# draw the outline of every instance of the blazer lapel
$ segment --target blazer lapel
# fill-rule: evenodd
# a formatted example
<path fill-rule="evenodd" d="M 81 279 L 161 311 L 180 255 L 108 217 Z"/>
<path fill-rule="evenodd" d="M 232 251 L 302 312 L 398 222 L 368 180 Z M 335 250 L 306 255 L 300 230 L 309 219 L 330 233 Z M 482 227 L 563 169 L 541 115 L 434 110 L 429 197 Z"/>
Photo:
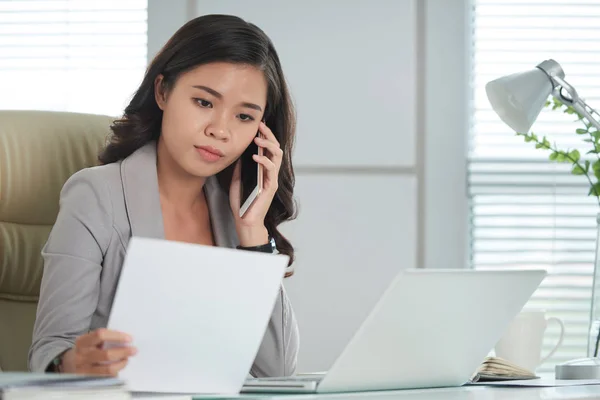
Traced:
<path fill-rule="evenodd" d="M 129 219 L 132 235 L 160 239 L 164 239 L 164 229 L 162 212 L 159 195 L 156 162 L 156 142 L 152 141 L 139 149 L 121 162 L 121 172 L 126 208 Z"/>
<path fill-rule="evenodd" d="M 205 195 L 207 200 L 210 215 L 213 234 L 216 245 L 222 247 L 228 247 L 232 248 L 236 247 L 239 243 L 235 226 L 235 221 L 230 206 L 229 197 L 221 187 L 216 177 L 212 176 L 207 179 L 204 186 Z"/>
<path fill-rule="evenodd" d="M 156 151 L 156 142 L 154 141 L 137 150 L 121 162 L 121 177 L 124 191 L 125 203 L 131 229 L 132 236 L 137 236 L 161 239 L 165 238 L 162 212 L 159 193 L 156 162 L 157 158 Z M 229 204 L 229 198 L 218 182 L 217 177 L 208 177 L 204 186 L 204 191 L 208 206 L 214 239 L 217 246 L 235 248 L 239 243 L 235 227 L 235 222 Z"/>

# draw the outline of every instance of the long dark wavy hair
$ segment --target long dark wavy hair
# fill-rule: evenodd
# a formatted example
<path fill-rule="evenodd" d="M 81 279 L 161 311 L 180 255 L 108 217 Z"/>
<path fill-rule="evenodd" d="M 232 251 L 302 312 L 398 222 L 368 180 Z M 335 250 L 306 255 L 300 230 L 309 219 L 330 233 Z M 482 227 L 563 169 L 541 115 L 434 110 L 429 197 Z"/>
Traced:
<path fill-rule="evenodd" d="M 143 81 L 125 110 L 122 118 L 115 120 L 111 127 L 112 132 L 107 145 L 98 157 L 102 164 L 117 162 L 127 157 L 149 142 L 157 140 L 161 134 L 162 112 L 155 101 L 154 84 L 156 78 L 162 73 L 165 89 L 171 89 L 181 74 L 203 64 L 215 62 L 226 62 L 253 66 L 263 71 L 268 85 L 267 96 L 267 105 L 264 115 L 266 125 L 273 131 L 282 148 L 284 154 L 278 180 L 278 189 L 265 218 L 265 226 L 274 239 L 279 252 L 290 257 L 290 266 L 294 260 L 294 249 L 290 242 L 277 228 L 281 223 L 296 218 L 296 206 L 293 196 L 295 178 L 291 156 L 294 143 L 296 118 L 294 108 L 277 53 L 270 39 L 260 28 L 235 16 L 223 15 L 205 15 L 189 21 L 176 32 L 153 59 L 146 71 Z M 233 165 L 217 175 L 219 183 L 227 194 L 231 180 Z M 293 274 L 289 271 L 286 276 Z"/>

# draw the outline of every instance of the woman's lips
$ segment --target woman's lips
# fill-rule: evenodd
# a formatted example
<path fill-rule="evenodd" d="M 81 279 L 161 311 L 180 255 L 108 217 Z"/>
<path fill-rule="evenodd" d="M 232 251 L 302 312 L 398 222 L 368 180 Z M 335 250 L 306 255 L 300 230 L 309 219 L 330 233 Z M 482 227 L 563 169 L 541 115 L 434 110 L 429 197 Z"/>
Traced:
<path fill-rule="evenodd" d="M 196 151 L 197 151 L 204 160 L 210 162 L 215 162 L 221 159 L 224 155 L 222 151 L 211 146 L 195 146 Z"/>

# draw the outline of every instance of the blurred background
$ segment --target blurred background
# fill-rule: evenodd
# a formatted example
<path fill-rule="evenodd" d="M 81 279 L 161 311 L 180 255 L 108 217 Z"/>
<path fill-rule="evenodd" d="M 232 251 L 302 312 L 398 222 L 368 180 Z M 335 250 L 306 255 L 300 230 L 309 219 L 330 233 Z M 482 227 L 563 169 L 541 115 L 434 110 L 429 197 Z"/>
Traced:
<path fill-rule="evenodd" d="M 235 14 L 261 27 L 272 39 L 278 51 L 298 109 L 298 126 L 295 162 L 300 218 L 284 227 L 297 249 L 296 275 L 285 282 L 301 327 L 300 371 L 327 370 L 398 270 L 405 268 L 506 268 L 545 267 L 550 273 L 528 307 L 543 308 L 566 322 L 566 342 L 542 370 L 551 370 L 553 364 L 586 355 L 595 241 L 597 204 L 587 194 L 586 180 L 569 174 L 569 166 L 547 162 L 548 154 L 515 136 L 492 111 L 484 92 L 484 83 L 503 75 L 529 69 L 548 58 L 556 59 L 565 70 L 568 79 L 591 106 L 600 106 L 600 3 L 596 0 L 379 0 L 276 1 L 272 0 L 147 0 L 92 1 L 88 0 L 0 0 L 0 109 L 55 110 L 119 116 L 142 78 L 147 64 L 166 41 L 186 21 L 202 14 L 217 13 Z M 573 116 L 545 109 L 532 130 L 566 147 L 579 147 Z M 558 334 L 551 330 L 544 345 L 551 349 Z"/>

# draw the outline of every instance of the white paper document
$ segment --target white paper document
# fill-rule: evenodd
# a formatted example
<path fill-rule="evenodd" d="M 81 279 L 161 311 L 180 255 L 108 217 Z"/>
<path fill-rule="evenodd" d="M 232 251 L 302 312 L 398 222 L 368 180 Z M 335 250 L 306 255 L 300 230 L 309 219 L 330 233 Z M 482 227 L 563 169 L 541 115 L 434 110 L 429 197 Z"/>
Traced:
<path fill-rule="evenodd" d="M 553 387 L 570 386 L 593 385 L 600 385 L 600 380 L 559 380 L 552 378 L 541 378 L 539 379 L 517 380 L 512 380 L 488 382 L 483 382 L 469 383 L 469 385 L 488 386 L 504 386 L 533 387 Z"/>
<path fill-rule="evenodd" d="M 281 284 L 288 261 L 288 256 L 245 251 L 162 240 L 133 237 L 130 242 L 107 327 L 131 334 L 138 352 L 118 377 L 125 380 L 130 390 L 144 392 L 237 394 L 245 381 L 261 343 L 276 300 L 281 294 Z"/>

